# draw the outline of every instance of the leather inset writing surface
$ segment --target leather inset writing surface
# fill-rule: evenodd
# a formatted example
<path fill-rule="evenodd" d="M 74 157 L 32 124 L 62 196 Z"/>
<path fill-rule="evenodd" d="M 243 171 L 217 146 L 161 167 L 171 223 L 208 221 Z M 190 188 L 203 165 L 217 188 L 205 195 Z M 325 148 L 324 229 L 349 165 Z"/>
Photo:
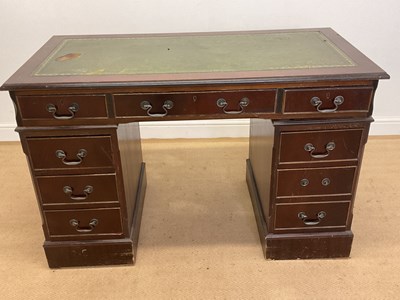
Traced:
<path fill-rule="evenodd" d="M 83 75 L 122 75 L 217 72 L 259 71 L 293 69 L 306 69 L 334 67 L 349 67 L 357 65 L 345 54 L 339 49 L 324 35 L 318 31 L 307 31 L 303 32 L 256 33 L 217 35 L 197 35 L 138 37 L 73 38 L 64 40 L 37 69 L 33 75 L 38 76 Z"/>

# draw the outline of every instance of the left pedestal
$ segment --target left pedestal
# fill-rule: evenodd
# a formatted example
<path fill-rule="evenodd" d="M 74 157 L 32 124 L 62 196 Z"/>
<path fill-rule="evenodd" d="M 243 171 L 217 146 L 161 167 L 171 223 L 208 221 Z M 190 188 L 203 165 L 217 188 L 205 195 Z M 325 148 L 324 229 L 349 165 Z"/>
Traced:
<path fill-rule="evenodd" d="M 146 186 L 145 165 L 142 160 L 139 127 L 137 123 L 115 126 L 80 126 L 72 128 L 60 127 L 39 128 L 31 127 L 21 127 L 17 129 L 20 135 L 23 148 L 28 160 L 40 210 L 45 238 L 44 247 L 48 263 L 51 268 L 124 264 L 134 264 Z"/>

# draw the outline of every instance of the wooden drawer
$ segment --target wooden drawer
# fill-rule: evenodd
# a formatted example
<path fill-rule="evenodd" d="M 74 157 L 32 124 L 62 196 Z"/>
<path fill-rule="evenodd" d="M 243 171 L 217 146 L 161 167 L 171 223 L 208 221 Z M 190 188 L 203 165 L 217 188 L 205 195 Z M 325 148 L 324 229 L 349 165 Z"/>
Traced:
<path fill-rule="evenodd" d="M 49 238 L 54 240 L 61 239 L 102 239 L 119 237 L 123 234 L 122 227 L 120 210 L 117 208 L 108 208 L 106 209 L 92 209 L 70 210 L 60 210 L 44 211 L 46 226 Z"/>
<path fill-rule="evenodd" d="M 76 207 L 79 206 L 99 204 L 103 205 L 108 204 L 118 204 L 118 197 L 115 174 L 97 174 L 95 175 L 82 175 L 60 176 L 42 176 L 36 177 L 39 192 L 39 196 L 44 209 L 49 208 L 54 208 L 58 206 Z"/>
<path fill-rule="evenodd" d="M 370 109 L 373 93 L 373 87 L 351 87 L 347 88 L 318 88 L 296 89 L 288 89 L 284 90 L 282 111 L 285 114 L 314 114 L 319 115 L 329 113 L 339 114 L 350 113 L 357 113 L 363 115 L 367 115 Z"/>
<path fill-rule="evenodd" d="M 51 169 L 66 170 L 70 169 L 75 170 L 77 169 L 82 170 L 91 168 L 93 170 L 106 168 L 113 169 L 113 155 L 110 136 L 95 136 L 91 137 L 88 136 L 84 137 L 73 137 L 29 138 L 26 139 L 29 150 L 31 163 L 34 170 L 47 170 Z"/>
<path fill-rule="evenodd" d="M 275 210 L 275 223 L 274 227 L 275 231 L 302 231 L 306 230 L 321 231 L 345 230 L 347 223 L 350 205 L 350 201 L 342 201 L 344 202 L 325 203 L 308 203 L 286 204 L 277 204 Z"/>
<path fill-rule="evenodd" d="M 241 90 L 239 91 L 213 92 L 181 93 L 145 94 L 120 94 L 114 95 L 115 112 L 117 117 L 156 117 L 194 115 L 204 114 L 217 115 L 235 115 L 239 116 L 260 113 L 272 113 L 275 111 L 276 97 L 276 90 Z"/>
<path fill-rule="evenodd" d="M 351 167 L 313 168 L 296 169 L 278 170 L 277 175 L 277 184 L 276 193 L 277 197 L 290 197 L 316 195 L 335 195 L 352 194 L 353 184 L 356 169 L 356 165 Z"/>
<path fill-rule="evenodd" d="M 57 95 L 41 96 L 17 96 L 17 102 L 23 124 L 32 125 L 42 123 L 46 121 L 51 121 L 50 123 L 55 125 L 84 123 L 85 120 L 102 119 L 108 118 L 108 115 L 105 95 Z"/>
<path fill-rule="evenodd" d="M 280 139 L 280 148 L 279 163 L 283 164 L 292 163 L 305 163 L 326 161 L 349 160 L 357 161 L 359 156 L 360 146 L 363 133 L 363 128 L 358 129 L 334 130 L 324 130 L 293 132 L 282 132 Z"/>

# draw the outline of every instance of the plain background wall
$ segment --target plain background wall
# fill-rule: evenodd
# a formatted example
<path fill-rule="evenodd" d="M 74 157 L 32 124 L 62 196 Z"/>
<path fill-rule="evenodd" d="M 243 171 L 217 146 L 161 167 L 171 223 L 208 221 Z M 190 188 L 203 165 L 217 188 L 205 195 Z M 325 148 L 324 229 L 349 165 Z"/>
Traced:
<path fill-rule="evenodd" d="M 397 96 L 397 90 L 400 85 L 400 1 L 396 0 L 317 1 L 307 0 L 282 0 L 278 1 L 256 0 L 211 0 L 207 1 L 195 0 L 121 0 L 117 1 L 95 0 L 71 0 L 67 1 L 49 0 L 0 0 L 0 82 L 1 84 L 53 35 L 60 34 L 144 33 L 249 30 L 331 27 L 339 33 L 391 75 L 391 79 L 380 82 L 375 101 L 374 117 L 376 121 L 372 127 L 372 134 L 400 134 L 400 112 Z M 145 123 L 142 129 L 142 137 L 210 137 L 222 135 L 240 136 L 247 135 L 247 120 L 219 120 L 217 121 L 202 121 L 162 123 Z M 0 140 L 10 140 L 19 138 L 12 132 L 15 126 L 14 109 L 7 92 L 0 92 Z"/>

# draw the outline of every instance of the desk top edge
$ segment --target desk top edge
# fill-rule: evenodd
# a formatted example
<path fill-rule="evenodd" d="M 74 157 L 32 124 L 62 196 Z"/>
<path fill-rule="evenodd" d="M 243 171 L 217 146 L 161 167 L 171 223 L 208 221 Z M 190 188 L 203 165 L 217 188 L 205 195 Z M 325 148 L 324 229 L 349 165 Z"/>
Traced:
<path fill-rule="evenodd" d="M 39 89 L 111 87 L 165 86 L 216 84 L 267 83 L 297 82 L 329 80 L 371 80 L 388 79 L 389 75 L 333 30 L 329 28 L 308 28 L 310 29 L 280 30 L 210 32 L 158 34 L 140 34 L 128 35 L 124 34 L 112 35 L 62 35 L 54 36 L 41 48 L 13 75 L 1 86 L 0 90 L 8 90 L 12 91 L 32 89 Z M 31 76 L 34 72 L 64 39 L 85 38 L 108 38 L 157 37 L 204 36 L 252 34 L 287 33 L 306 32 L 308 31 L 318 31 L 325 35 L 331 42 L 356 63 L 354 67 L 332 67 L 278 70 L 215 72 L 181 73 L 125 75 L 117 75 L 65 76 Z"/>

